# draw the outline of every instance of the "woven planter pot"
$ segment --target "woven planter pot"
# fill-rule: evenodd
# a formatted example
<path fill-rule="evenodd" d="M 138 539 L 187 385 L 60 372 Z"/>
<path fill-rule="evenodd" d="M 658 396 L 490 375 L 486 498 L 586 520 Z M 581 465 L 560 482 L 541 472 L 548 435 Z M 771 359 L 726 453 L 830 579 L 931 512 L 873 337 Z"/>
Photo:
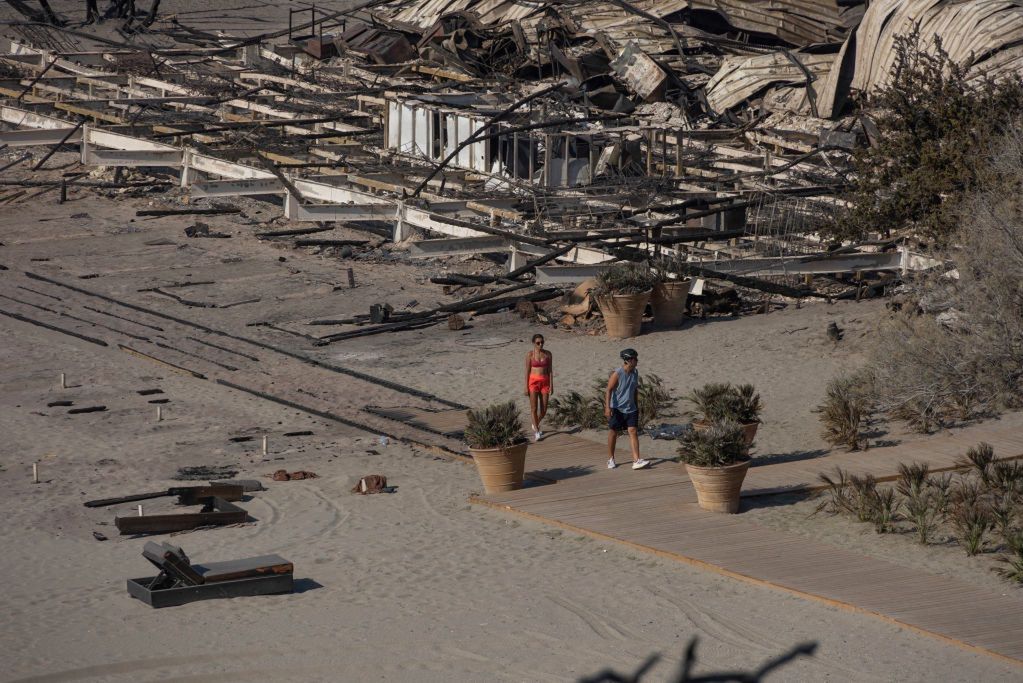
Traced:
<path fill-rule="evenodd" d="M 528 443 L 524 443 L 513 446 L 489 449 L 469 449 L 476 465 L 486 493 L 498 493 L 520 489 L 523 483 L 525 459 Z"/>
<path fill-rule="evenodd" d="M 650 299 L 651 290 L 637 294 L 619 294 L 597 298 L 597 302 L 604 320 L 608 336 L 615 338 L 627 338 L 639 335 L 645 308 Z"/>
<path fill-rule="evenodd" d="M 660 283 L 654 287 L 651 299 L 655 325 L 660 328 L 669 328 L 676 327 L 681 325 L 690 286 L 690 279 Z"/>
<path fill-rule="evenodd" d="M 740 494 L 742 483 L 750 465 L 750 460 L 723 467 L 702 467 L 686 464 L 686 470 L 697 494 L 698 503 L 701 508 L 715 512 L 729 513 L 733 514 L 738 512 L 740 501 Z"/>
<path fill-rule="evenodd" d="M 746 446 L 749 447 L 753 442 L 758 429 L 759 424 L 758 422 L 742 424 L 741 426 L 743 430 L 743 435 Z M 710 423 L 703 420 L 697 420 L 692 423 L 694 429 L 699 430 L 706 429 Z"/>

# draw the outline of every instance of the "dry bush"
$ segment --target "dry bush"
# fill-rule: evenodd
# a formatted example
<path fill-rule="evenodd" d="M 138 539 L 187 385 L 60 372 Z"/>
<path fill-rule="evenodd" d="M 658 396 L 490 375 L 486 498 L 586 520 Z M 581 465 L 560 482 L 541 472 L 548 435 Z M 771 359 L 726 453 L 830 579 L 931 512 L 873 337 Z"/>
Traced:
<path fill-rule="evenodd" d="M 868 403 L 862 374 L 833 378 L 828 384 L 824 403 L 817 408 L 822 426 L 822 437 L 833 446 L 843 446 L 849 451 L 860 451 L 862 438 L 862 427 L 868 412 Z"/>
<path fill-rule="evenodd" d="M 990 408 L 991 401 L 982 384 L 984 378 L 978 370 L 979 361 L 972 352 L 971 340 L 944 327 L 933 317 L 916 315 L 910 312 L 899 312 L 880 328 L 866 369 L 871 374 L 872 400 L 879 410 L 906 422 L 917 431 L 926 432 L 956 420 L 966 419 Z"/>
<path fill-rule="evenodd" d="M 865 370 L 872 378 L 870 398 L 873 405 L 893 418 L 906 420 L 914 429 L 925 432 L 950 423 L 992 415 L 1003 409 L 1023 407 L 1023 121 L 1016 121 L 1000 138 L 992 153 L 982 157 L 984 182 L 963 198 L 958 215 L 959 231 L 940 254 L 953 268 L 915 279 L 915 305 L 904 307 L 881 325 Z"/>
<path fill-rule="evenodd" d="M 645 263 L 619 262 L 613 264 L 597 276 L 597 283 L 592 292 L 596 298 L 620 294 L 636 294 L 648 291 L 659 282 L 659 276 L 655 273 Z"/>

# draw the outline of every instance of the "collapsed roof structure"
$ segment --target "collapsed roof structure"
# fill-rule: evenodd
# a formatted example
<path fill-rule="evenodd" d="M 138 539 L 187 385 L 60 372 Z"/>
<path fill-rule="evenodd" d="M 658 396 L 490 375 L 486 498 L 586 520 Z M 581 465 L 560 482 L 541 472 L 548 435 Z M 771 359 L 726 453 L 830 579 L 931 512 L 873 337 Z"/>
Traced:
<path fill-rule="evenodd" d="M 122 30 L 133 42 L 103 38 L 38 20 L 11 25 L 10 49 L 0 57 L 0 119 L 14 130 L 0 131 L 0 143 L 13 147 L 80 144 L 83 165 L 177 168 L 181 186 L 193 197 L 283 195 L 286 217 L 317 224 L 344 223 L 407 240 L 413 228 L 430 237 L 412 246 L 415 256 L 505 251 L 515 280 L 537 270 L 537 282 L 576 283 L 613 259 L 671 255 L 693 272 L 783 294 L 812 295 L 806 276 L 925 267 L 930 262 L 903 250 L 860 249 L 828 254 L 811 236 L 821 214 L 833 212 L 848 178 L 848 155 L 862 137 L 859 119 L 847 115 L 853 96 L 882 84 L 892 67 L 892 38 L 918 25 L 923 37 L 934 35 L 978 77 L 1020 72 L 1023 6 L 1004 0 L 963 3 L 932 0 L 802 0 L 782 3 L 747 0 L 563 0 L 368 0 L 345 12 L 295 11 L 290 29 L 243 40 L 193 29 L 175 20 L 128 20 Z"/>

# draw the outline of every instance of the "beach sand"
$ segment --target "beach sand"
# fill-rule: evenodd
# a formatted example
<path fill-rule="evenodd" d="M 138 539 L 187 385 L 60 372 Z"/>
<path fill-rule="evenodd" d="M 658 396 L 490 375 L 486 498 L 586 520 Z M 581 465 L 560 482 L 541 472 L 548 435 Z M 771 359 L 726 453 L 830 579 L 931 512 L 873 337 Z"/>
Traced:
<path fill-rule="evenodd" d="M 653 652 L 663 656 L 646 681 L 667 680 L 690 638 L 699 637 L 700 670 L 752 668 L 801 642 L 818 641 L 818 654 L 787 666 L 773 681 L 1019 680 L 1020 668 L 874 619 L 724 577 L 669 560 L 469 505 L 466 497 L 481 488 L 473 466 L 296 411 L 123 354 L 3 317 L 0 323 L 0 431 L 2 435 L 0 573 L 7 578 L 0 629 L 0 679 L 42 681 L 570 681 L 608 667 L 631 673 Z M 464 273 L 488 265 L 482 258 L 410 263 L 385 251 L 347 261 L 256 241 L 244 219 L 209 216 L 210 229 L 232 232 L 232 240 L 186 240 L 181 217 L 131 222 L 135 209 L 151 206 L 146 199 L 106 198 L 75 190 L 68 204 L 14 204 L 0 220 L 0 294 L 27 299 L 34 296 L 13 286 L 17 272 L 30 269 L 70 280 L 93 271 L 104 274 L 81 285 L 240 334 L 256 336 L 471 406 L 514 397 L 522 405 L 523 362 L 531 333 L 542 331 L 554 356 L 556 392 L 583 388 L 616 365 L 621 341 L 536 326 L 510 313 L 478 317 L 459 333 L 442 326 L 310 348 L 299 338 L 245 325 L 258 319 L 305 332 L 309 318 L 367 312 L 370 304 L 449 301 L 427 278 L 447 268 Z M 626 343 L 640 352 L 642 372 L 658 374 L 679 395 L 706 381 L 753 382 L 764 396 L 764 424 L 757 442 L 760 457 L 801 457 L 826 451 L 813 410 L 829 378 L 862 360 L 863 347 L 884 307 L 876 302 L 795 305 L 766 315 L 691 321 L 682 330 L 648 333 Z M 124 580 L 152 574 L 140 552 L 145 539 L 117 536 L 113 516 L 136 514 L 134 505 L 89 510 L 83 500 L 166 488 L 178 466 L 232 465 L 242 478 L 261 478 L 269 488 L 243 504 L 254 520 L 246 525 L 155 537 L 182 545 L 193 559 L 215 561 L 277 552 L 296 564 L 296 594 L 206 602 L 156 611 L 126 596 Z M 900 540 L 865 536 L 861 525 L 806 518 L 806 504 L 748 513 L 768 523 L 827 537 L 835 545 L 861 544 L 864 553 Z M 261 293 L 261 303 L 222 309 L 188 308 L 140 289 L 156 280 L 213 273 L 218 283 L 202 294 L 226 302 Z M 921 568 L 964 576 L 988 570 L 935 552 L 919 559 Z M 349 493 L 360 475 L 385 474 L 397 493 L 363 497 Z M 264 476 L 278 468 L 313 470 L 319 479 L 273 483 Z M 69 416 L 54 400 L 107 406 L 107 411 Z M 150 387 L 164 391 L 164 420 L 156 423 L 152 398 L 136 392 Z M 825 326 L 833 319 L 847 330 L 838 346 L 825 341 Z M 337 291 L 331 287 L 351 265 L 361 286 Z M 674 445 L 643 438 L 645 453 L 670 455 Z M 180 244 L 170 251 L 147 251 L 142 243 L 162 237 Z M 277 210 L 248 200 L 240 202 L 258 221 Z M 171 508 L 170 499 L 144 502 L 147 515 Z M 260 435 L 269 434 L 270 456 L 262 459 Z M 31 483 L 31 463 L 39 461 L 41 484 Z M 245 275 L 232 280 L 224 259 Z M 61 371 L 72 388 L 57 388 Z M 383 396 L 358 397 L 368 405 Z"/>

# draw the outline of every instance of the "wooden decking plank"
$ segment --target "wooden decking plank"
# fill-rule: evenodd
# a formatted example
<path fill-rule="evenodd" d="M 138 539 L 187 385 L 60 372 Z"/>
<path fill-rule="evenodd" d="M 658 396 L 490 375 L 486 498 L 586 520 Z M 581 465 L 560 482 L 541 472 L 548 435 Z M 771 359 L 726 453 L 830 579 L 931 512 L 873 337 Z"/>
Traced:
<path fill-rule="evenodd" d="M 610 471 L 603 468 L 605 446 L 570 434 L 554 434 L 529 447 L 526 470 L 557 479 L 557 483 L 476 499 L 490 505 L 653 551 L 751 581 L 762 583 L 843 607 L 858 609 L 930 634 L 1014 660 L 1023 660 L 1023 599 L 874 558 L 789 533 L 762 528 L 739 515 L 716 515 L 695 506 L 695 495 L 683 467 L 663 462 L 648 471 L 635 473 L 624 466 Z M 745 496 L 799 487 L 820 488 L 819 474 L 840 467 L 854 474 L 871 474 L 880 479 L 893 479 L 901 462 L 922 462 L 937 470 L 952 467 L 970 447 L 981 441 L 991 443 L 999 457 L 1023 456 L 1023 414 L 1014 414 L 1000 421 L 971 426 L 957 432 L 858 453 L 834 453 L 808 460 L 759 465 L 750 469 L 743 490 Z"/>

